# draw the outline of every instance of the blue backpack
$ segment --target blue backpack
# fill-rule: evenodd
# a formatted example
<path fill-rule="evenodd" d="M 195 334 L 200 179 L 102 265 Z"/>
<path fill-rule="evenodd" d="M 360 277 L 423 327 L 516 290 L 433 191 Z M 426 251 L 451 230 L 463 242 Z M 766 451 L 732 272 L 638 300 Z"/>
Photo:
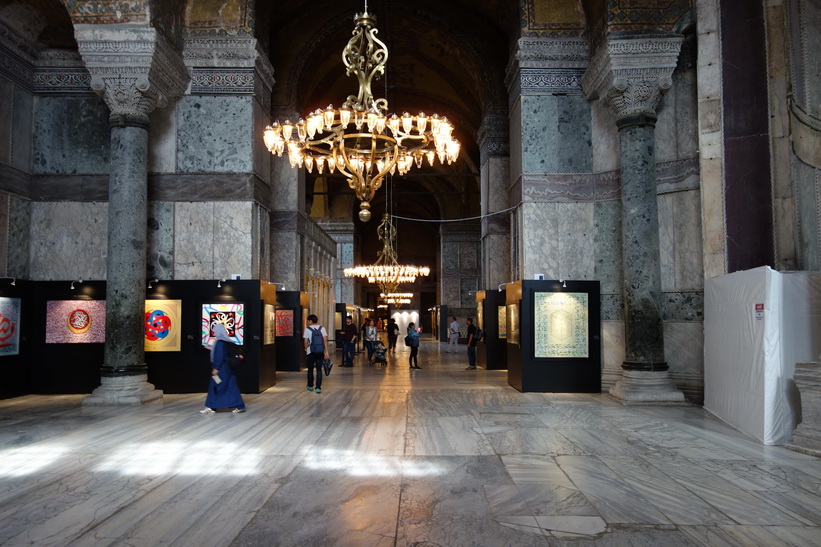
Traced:
<path fill-rule="evenodd" d="M 324 341 L 323 336 L 321 331 L 321 327 L 317 328 L 308 327 L 312 334 L 311 335 L 310 349 L 311 353 L 323 353 L 325 348 L 324 347 Z"/>

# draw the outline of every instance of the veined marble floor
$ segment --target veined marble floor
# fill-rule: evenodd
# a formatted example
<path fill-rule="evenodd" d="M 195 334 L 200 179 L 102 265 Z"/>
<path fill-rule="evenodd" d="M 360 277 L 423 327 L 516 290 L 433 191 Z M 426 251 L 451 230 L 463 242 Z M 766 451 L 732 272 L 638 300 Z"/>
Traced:
<path fill-rule="evenodd" d="M 363 367 L 361 354 L 354 369 L 335 367 L 319 395 L 305 389 L 305 372 L 278 373 L 276 386 L 261 394 L 247 395 L 248 413 L 201 415 L 203 394 L 166 395 L 160 403 L 141 407 L 83 408 L 80 396 L 29 396 L 0 401 L 0 543 L 6 545 L 360 546 L 699 545 L 821 545 L 821 460 L 781 448 L 759 445 L 696 407 L 624 407 L 607 395 L 520 393 L 507 385 L 506 371 L 465 371 L 466 354 L 445 354 L 432 342 L 422 342 L 419 361 L 424 370 L 408 370 L 404 346 L 387 369 Z"/>

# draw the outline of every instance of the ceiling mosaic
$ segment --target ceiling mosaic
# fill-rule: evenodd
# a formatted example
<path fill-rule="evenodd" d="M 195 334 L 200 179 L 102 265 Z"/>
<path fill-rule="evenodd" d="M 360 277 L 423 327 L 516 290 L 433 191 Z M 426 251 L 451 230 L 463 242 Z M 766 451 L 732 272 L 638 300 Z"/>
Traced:
<path fill-rule="evenodd" d="M 584 29 L 583 15 L 578 0 L 525 0 L 521 5 L 520 19 L 522 35 L 532 37 L 559 37 L 578 36 Z"/>
<path fill-rule="evenodd" d="M 691 0 L 608 0 L 608 32 L 638 30 L 650 28 L 660 30 L 672 31 L 681 18 L 691 7 Z"/>
<path fill-rule="evenodd" d="M 189 36 L 252 36 L 254 28 L 254 0 L 189 0 L 185 10 L 186 31 Z"/>
<path fill-rule="evenodd" d="M 141 22 L 146 22 L 148 18 L 147 2 L 138 0 L 131 1 L 123 0 L 62 0 L 68 10 L 74 24 L 111 24 Z"/>

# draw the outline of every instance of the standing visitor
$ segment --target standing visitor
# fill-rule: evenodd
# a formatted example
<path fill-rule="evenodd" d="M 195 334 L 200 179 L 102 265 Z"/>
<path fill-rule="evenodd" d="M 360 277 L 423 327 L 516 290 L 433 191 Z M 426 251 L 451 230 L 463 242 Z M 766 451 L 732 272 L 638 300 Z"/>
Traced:
<path fill-rule="evenodd" d="M 476 370 L 476 349 L 477 341 L 476 337 L 477 329 L 473 322 L 473 318 L 467 318 L 466 321 L 468 325 L 467 332 L 468 339 L 467 346 L 467 351 L 469 364 L 466 370 Z"/>
<path fill-rule="evenodd" d="M 452 321 L 449 326 L 449 333 L 448 342 L 447 353 L 451 353 L 451 349 L 454 353 L 458 352 L 458 341 L 460 337 L 460 326 L 455 316 L 453 316 Z"/>
<path fill-rule="evenodd" d="M 419 331 L 415 328 L 415 324 L 412 321 L 408 326 L 408 335 L 411 339 L 411 351 L 409 359 L 409 365 L 411 369 L 422 369 L 418 365 L 417 357 L 418 353 L 419 345 L 420 335 Z"/>
<path fill-rule="evenodd" d="M 233 340 L 228 335 L 225 325 L 221 323 L 215 323 L 212 328 L 214 335 L 210 352 L 210 360 L 212 364 L 211 376 L 204 409 L 199 412 L 203 414 L 213 414 L 217 409 L 234 407 L 233 413 L 242 413 L 247 411 L 235 377 L 228 361 L 228 344 L 233 344 Z"/>
<path fill-rule="evenodd" d="M 398 338 L 400 331 L 395 319 L 391 318 L 388 325 L 388 351 L 395 352 Z"/>
<path fill-rule="evenodd" d="M 323 373 L 323 369 L 322 364 L 325 359 L 329 359 L 327 333 L 324 327 L 318 325 L 318 318 L 314 313 L 308 316 L 309 325 L 307 325 L 303 335 L 307 357 L 307 389 L 321 394 L 321 388 Z M 314 370 L 316 370 L 316 381 L 314 375 Z"/>
<path fill-rule="evenodd" d="M 346 319 L 346 325 L 343 336 L 343 360 L 342 367 L 353 367 L 353 362 L 357 337 L 357 328 L 353 323 L 353 319 L 349 314 Z"/>
<path fill-rule="evenodd" d="M 370 363 L 374 351 L 376 342 L 378 339 L 378 330 L 373 319 L 369 319 L 365 331 L 365 342 L 367 353 L 368 360 Z"/>

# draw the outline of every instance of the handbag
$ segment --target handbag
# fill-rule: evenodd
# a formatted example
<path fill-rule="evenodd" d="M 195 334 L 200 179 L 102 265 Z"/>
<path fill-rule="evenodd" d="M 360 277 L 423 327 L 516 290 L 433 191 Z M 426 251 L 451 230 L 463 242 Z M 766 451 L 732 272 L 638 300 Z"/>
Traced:
<path fill-rule="evenodd" d="M 322 366 L 324 370 L 326 376 L 329 376 L 333 365 L 332 361 L 329 359 L 327 359 L 322 362 Z"/>

